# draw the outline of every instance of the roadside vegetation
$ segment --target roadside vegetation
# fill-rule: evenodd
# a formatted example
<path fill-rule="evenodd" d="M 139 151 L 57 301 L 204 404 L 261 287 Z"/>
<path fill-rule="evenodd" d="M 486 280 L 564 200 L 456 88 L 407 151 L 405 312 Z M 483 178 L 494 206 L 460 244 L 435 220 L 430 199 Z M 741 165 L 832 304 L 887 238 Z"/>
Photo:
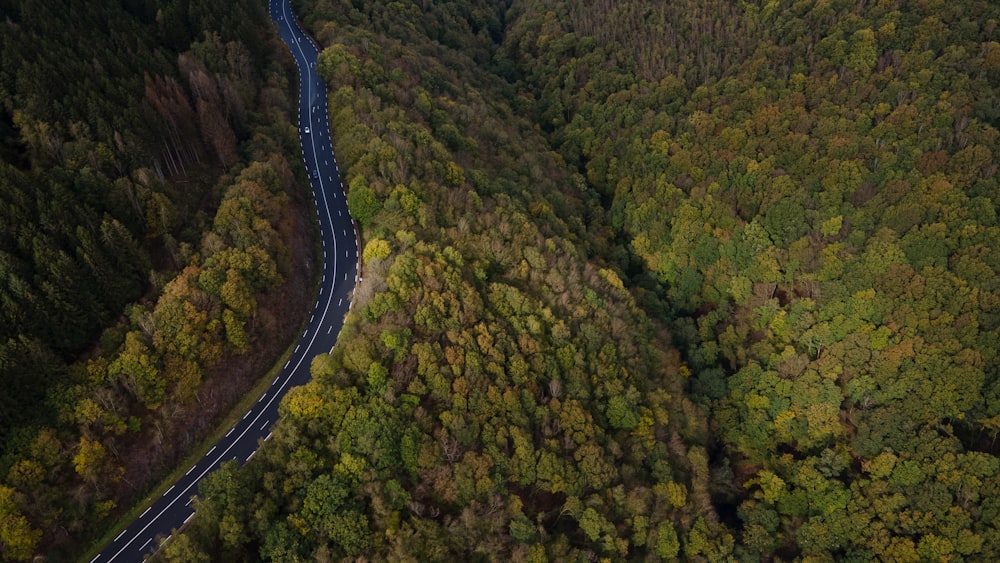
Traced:
<path fill-rule="evenodd" d="M 307 309 L 289 310 L 287 303 L 306 302 L 311 292 L 312 234 L 308 228 L 309 199 L 300 184 L 290 62 L 270 31 L 266 8 L 255 2 L 192 3 L 168 0 L 129 6 L 97 1 L 78 5 L 5 2 L 2 41 L 0 161 L 0 382 L 0 560 L 22 560 L 43 552 L 58 560 L 80 552 L 194 446 L 284 350 Z"/>

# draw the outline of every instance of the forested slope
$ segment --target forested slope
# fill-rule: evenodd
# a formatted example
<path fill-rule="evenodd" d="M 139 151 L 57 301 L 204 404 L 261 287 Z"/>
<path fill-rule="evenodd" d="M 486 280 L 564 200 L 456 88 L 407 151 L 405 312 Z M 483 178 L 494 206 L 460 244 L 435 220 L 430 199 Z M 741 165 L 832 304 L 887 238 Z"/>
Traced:
<path fill-rule="evenodd" d="M 490 30 L 501 28 L 502 8 L 488 3 L 355 3 L 307 3 L 304 20 L 324 48 L 317 67 L 330 86 L 333 136 L 352 211 L 362 226 L 364 271 L 351 315 L 333 353 L 313 363 L 314 380 L 286 396 L 274 435 L 253 461 L 240 469 L 233 463 L 205 479 L 192 523 L 160 552 L 165 560 L 323 560 L 355 558 L 427 561 L 454 560 L 622 558 L 643 553 L 670 559 L 678 553 L 681 534 L 698 536 L 708 547 L 733 543 L 717 524 L 710 501 L 705 419 L 682 395 L 684 368 L 666 333 L 639 309 L 617 274 L 591 259 L 584 249 L 596 245 L 581 219 L 590 212 L 561 162 L 529 122 L 511 112 L 512 87 L 489 70 L 495 46 Z"/>
<path fill-rule="evenodd" d="M 271 37 L 266 11 L 258 2 L 189 2 L 182 0 L 135 2 L 22 2 L 0 1 L 0 60 L 0 337 L 0 560 L 22 560 L 45 551 L 54 561 L 79 552 L 160 475 L 176 463 L 224 410 L 270 365 L 296 331 L 304 311 L 288 311 L 288 303 L 304 302 L 310 289 L 308 202 L 296 181 L 295 128 L 290 122 L 289 63 Z"/>
<path fill-rule="evenodd" d="M 366 243 L 364 280 L 340 346 L 313 366 L 316 380 L 287 398 L 274 440 L 245 468 L 230 467 L 208 480 L 193 525 L 163 552 L 166 560 L 367 558 L 402 560 L 484 559 L 889 560 L 999 560 L 1000 382 L 998 378 L 997 127 L 1000 122 L 1000 8 L 983 1 L 692 2 L 519 0 L 506 2 L 306 2 L 306 21 L 325 48 L 319 64 L 333 91 L 334 137 Z"/>
<path fill-rule="evenodd" d="M 986 2 L 591 2 L 517 2 L 505 46 L 540 124 L 565 160 L 580 171 L 607 204 L 609 224 L 633 254 L 621 265 L 664 303 L 693 373 L 689 391 L 709 412 L 715 444 L 731 465 L 733 479 L 712 491 L 719 510 L 737 509 L 728 522 L 739 540 L 735 555 L 746 558 L 820 557 L 907 560 L 995 560 L 1000 557 L 998 454 L 998 271 L 997 176 L 1000 69 L 997 5 Z"/>

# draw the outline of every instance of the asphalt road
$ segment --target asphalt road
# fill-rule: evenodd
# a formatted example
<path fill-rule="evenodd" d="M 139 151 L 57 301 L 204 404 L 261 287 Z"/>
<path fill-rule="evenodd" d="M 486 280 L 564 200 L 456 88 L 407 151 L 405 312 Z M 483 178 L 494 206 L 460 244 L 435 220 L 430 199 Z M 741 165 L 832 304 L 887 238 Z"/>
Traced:
<path fill-rule="evenodd" d="M 109 544 L 91 562 L 137 562 L 153 552 L 192 517 L 191 498 L 196 494 L 198 482 L 222 463 L 234 459 L 245 464 L 270 436 L 270 428 L 277 419 L 280 400 L 289 389 L 308 381 L 311 361 L 317 354 L 329 352 L 335 343 L 351 301 L 358 270 L 357 236 L 349 213 L 330 138 L 326 87 L 315 71 L 319 48 L 303 32 L 292 14 L 287 0 L 270 0 L 270 12 L 299 69 L 299 133 L 304 162 L 316 203 L 323 248 L 323 272 L 319 293 L 307 326 L 288 361 L 268 389 L 238 423 L 172 486 Z"/>

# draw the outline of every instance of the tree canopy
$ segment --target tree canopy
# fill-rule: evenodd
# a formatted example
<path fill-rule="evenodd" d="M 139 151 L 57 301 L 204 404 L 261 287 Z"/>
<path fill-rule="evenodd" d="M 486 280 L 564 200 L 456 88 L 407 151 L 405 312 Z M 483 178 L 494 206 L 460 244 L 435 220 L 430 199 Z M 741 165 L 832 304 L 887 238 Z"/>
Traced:
<path fill-rule="evenodd" d="M 997 139 L 996 6 L 981 2 L 665 3 L 521 2 L 517 30 L 507 35 L 505 51 L 520 67 L 519 86 L 535 98 L 530 108 L 558 151 L 602 198 L 608 224 L 629 249 L 621 263 L 637 286 L 650 289 L 691 369 L 690 397 L 704 407 L 715 431 L 712 445 L 734 474 L 712 493 L 719 510 L 736 510 L 730 529 L 740 539 L 735 555 L 749 559 L 832 557 L 836 559 L 995 559 L 1000 541 L 990 507 L 996 482 L 997 349 Z"/>
<path fill-rule="evenodd" d="M 328 83 L 333 137 L 352 212 L 361 227 L 364 272 L 337 347 L 312 363 L 313 382 L 288 392 L 272 439 L 243 467 L 230 463 L 205 480 L 191 524 L 159 552 L 164 560 L 852 560 L 1000 561 L 999 253 L 997 159 L 1000 119 L 1000 7 L 980 0 L 569 2 L 562 0 L 379 2 L 308 0 L 295 5 L 321 49 L 317 70 Z M 268 304 L 304 286 L 302 212 L 288 98 L 292 69 L 271 36 L 261 8 L 171 1 L 122 8 L 101 4 L 90 13 L 9 10 L 0 83 L 7 104 L 0 114 L 0 199 L 11 217 L 0 251 L 0 326 L 18 327 L 0 341 L 0 368 L 20 398 L 52 405 L 38 415 L 0 408 L 9 449 L 0 466 L 0 555 L 28 559 L 41 545 L 72 546 L 50 522 L 78 535 L 116 510 L 138 462 L 120 451 L 146 437 L 161 461 L 175 455 L 163 436 L 192 404 L 225 392 L 215 376 L 246 358 L 283 327 Z M 124 30 L 119 39 L 60 37 L 64 50 L 35 57 L 27 50 L 46 15 Z M 90 86 L 72 91 L 57 80 L 59 55 L 69 59 L 65 74 Z"/>
<path fill-rule="evenodd" d="M 114 2 L 1 2 L 5 28 L 0 40 L 0 260 L 0 382 L 0 560 L 27 560 L 44 553 L 58 561 L 78 553 L 194 445 L 214 421 L 281 352 L 306 314 L 285 304 L 305 300 L 310 288 L 308 201 L 296 152 L 289 62 L 270 32 L 266 9 L 258 3 L 164 1 L 122 4 Z"/>

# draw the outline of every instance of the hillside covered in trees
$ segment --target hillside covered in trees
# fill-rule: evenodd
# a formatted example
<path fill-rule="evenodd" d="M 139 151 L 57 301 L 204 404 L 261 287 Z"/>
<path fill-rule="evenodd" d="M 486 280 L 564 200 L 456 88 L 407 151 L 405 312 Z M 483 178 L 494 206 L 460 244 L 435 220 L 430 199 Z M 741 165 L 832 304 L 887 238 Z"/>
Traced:
<path fill-rule="evenodd" d="M 338 2 L 306 6 L 304 21 L 324 48 L 317 67 L 330 86 L 333 136 L 352 211 L 362 227 L 364 272 L 352 310 L 334 352 L 313 363 L 314 381 L 288 393 L 272 439 L 241 469 L 234 462 L 204 479 L 192 524 L 165 544 L 160 556 L 169 561 L 392 559 L 422 561 L 548 558 L 571 559 L 598 553 L 620 558 L 637 551 L 669 558 L 679 553 L 681 531 L 694 530 L 708 547 L 732 545 L 732 537 L 713 518 L 706 420 L 683 393 L 685 368 L 662 327 L 641 310 L 618 274 L 591 253 L 600 246 L 584 219 L 592 213 L 577 183 L 530 121 L 514 113 L 507 100 L 516 96 L 513 85 L 489 71 L 503 26 L 501 7 L 484 2 L 427 6 L 405 3 L 356 7 Z"/>
<path fill-rule="evenodd" d="M 320 61 L 338 111 L 333 132 L 366 242 L 360 302 L 336 351 L 313 368 L 317 380 L 286 400 L 275 440 L 245 469 L 227 468 L 207 484 L 192 528 L 164 551 L 166 560 L 253 558 L 509 559 L 984 560 L 1000 559 L 997 342 L 997 137 L 1000 64 L 996 7 L 986 2 L 578 2 L 519 0 L 512 2 L 303 3 L 306 21 L 325 49 Z"/>
<path fill-rule="evenodd" d="M 671 333 L 692 370 L 688 396 L 706 409 L 719 465 L 731 475 L 713 489 L 713 503 L 737 538 L 736 557 L 919 560 L 997 560 L 1000 556 L 997 434 L 1000 429 L 1000 381 L 997 371 L 999 272 L 997 179 L 1000 69 L 997 5 L 985 2 L 673 2 L 573 3 L 515 3 L 504 51 L 517 65 L 520 90 L 533 97 L 531 110 L 553 146 L 599 195 L 616 238 L 630 250 L 622 268 L 664 305 Z"/>
<path fill-rule="evenodd" d="M 335 149 L 364 241 L 364 277 L 336 349 L 313 364 L 314 381 L 288 394 L 272 439 L 246 466 L 227 465 L 204 481 L 192 523 L 159 551 L 163 560 L 401 560 L 1000 561 L 1000 375 L 997 371 L 1000 267 L 996 164 L 1000 119 L 1000 6 L 980 0 L 673 1 L 470 0 L 463 2 L 310 0 L 295 6 L 323 51 L 317 66 L 328 83 Z M 123 192 L 69 189 L 39 171 L 69 166 L 73 143 L 51 144 L 11 140 L 35 130 L 9 109 L 2 134 L 7 178 L 29 178 L 64 198 L 92 197 L 103 214 L 55 240 L 86 241 L 87 225 L 135 252 L 111 253 L 133 277 L 109 277 L 97 327 L 143 294 L 150 265 L 171 264 L 180 274 L 106 333 L 94 358 L 60 370 L 67 353 L 86 348 L 90 325 L 8 339 L 14 353 L 43 354 L 81 400 L 57 402 L 60 422 L 16 434 L 18 458 L 5 453 L 0 499 L 0 547 L 7 558 L 26 558 L 44 529 L 82 530 L 85 518 L 107 512 L 121 445 L 189 402 L 206 365 L 225 364 L 253 337 L 255 298 L 296 271 L 280 244 L 296 212 L 286 155 L 288 82 L 263 50 L 246 68 L 231 43 L 194 33 L 185 45 L 166 8 L 133 15 L 174 49 L 159 74 L 144 78 L 146 116 L 166 131 L 146 145 L 104 140 L 115 158 L 140 145 L 146 157 L 104 173 Z M 172 144 L 171 130 L 197 125 L 204 81 L 197 69 L 214 78 L 220 105 L 235 90 L 247 114 L 225 110 L 235 140 L 197 129 L 208 168 L 233 165 L 228 147 L 255 163 L 223 173 L 211 193 L 220 202 L 187 212 L 173 177 L 198 159 Z M 28 255 L 44 243 L 21 243 L 7 272 L 56 262 Z M 263 16 L 248 7 L 241 41 L 267 30 Z M 219 77 L 257 76 L 263 89 L 230 90 Z M 54 487 L 68 473 L 80 484 L 73 499 L 57 497 Z M 2 290 L 45 288 L 48 271 Z M 76 302 L 55 300 L 43 309 L 55 318 Z M 25 214 L 49 209 L 21 194 Z M 4 77 L 5 99 L 26 83 Z M 150 213 L 150 202 L 175 201 L 169 212 Z M 163 176 L 160 198 L 140 188 Z M 65 259 L 83 269 L 86 247 Z M 275 123 L 252 117 L 261 104 Z"/>
<path fill-rule="evenodd" d="M 365 275 L 354 313 L 336 351 L 313 366 L 316 380 L 287 399 L 274 441 L 246 468 L 229 467 L 206 484 L 193 525 L 162 552 L 165 560 L 355 558 L 423 560 L 494 558 L 520 560 L 994 560 L 1000 558 L 998 325 L 997 180 L 1000 69 L 999 10 L 988 2 L 580 2 L 516 0 L 509 2 L 302 2 L 305 21 L 324 47 L 320 69 L 331 85 L 336 145 L 365 241 Z"/>
<path fill-rule="evenodd" d="M 0 560 L 24 560 L 45 552 L 54 561 L 78 555 L 161 476 L 170 470 L 275 360 L 303 320 L 305 308 L 289 310 L 286 303 L 309 301 L 312 236 L 297 147 L 290 62 L 271 32 L 265 6 L 256 1 L 28 2 L 1 0 L 0 49 L 0 343 Z"/>

